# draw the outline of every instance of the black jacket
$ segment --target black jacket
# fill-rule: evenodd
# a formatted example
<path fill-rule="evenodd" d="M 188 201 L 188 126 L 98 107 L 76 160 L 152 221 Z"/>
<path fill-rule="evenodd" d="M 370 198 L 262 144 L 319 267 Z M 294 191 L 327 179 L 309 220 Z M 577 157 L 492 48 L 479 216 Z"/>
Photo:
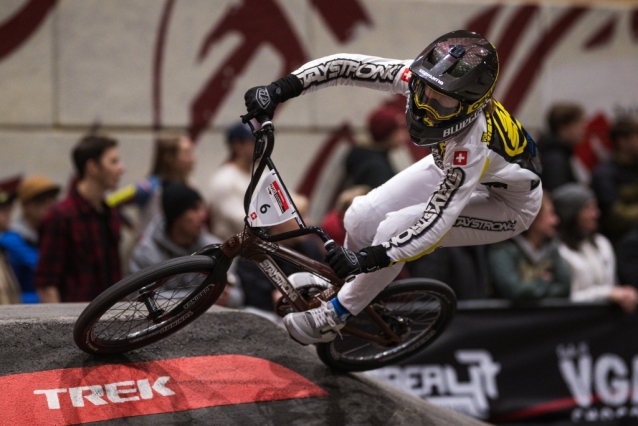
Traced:
<path fill-rule="evenodd" d="M 548 134 L 540 138 L 538 145 L 538 149 L 540 153 L 540 158 L 543 170 L 541 175 L 543 188 L 550 191 L 564 184 L 569 183 L 576 182 L 571 163 L 571 158 L 574 156 L 572 148 L 562 143 L 556 135 L 552 134 Z"/>
<path fill-rule="evenodd" d="M 622 239 L 618 245 L 617 254 L 617 263 L 618 275 L 621 285 L 631 285 L 638 288 L 638 225 L 636 225 L 631 232 L 630 232 Z"/>
<path fill-rule="evenodd" d="M 375 188 L 381 185 L 393 177 L 396 173 L 390 162 L 387 151 L 366 147 L 354 147 L 348 155 L 346 159 L 346 172 L 349 185 L 366 185 Z"/>

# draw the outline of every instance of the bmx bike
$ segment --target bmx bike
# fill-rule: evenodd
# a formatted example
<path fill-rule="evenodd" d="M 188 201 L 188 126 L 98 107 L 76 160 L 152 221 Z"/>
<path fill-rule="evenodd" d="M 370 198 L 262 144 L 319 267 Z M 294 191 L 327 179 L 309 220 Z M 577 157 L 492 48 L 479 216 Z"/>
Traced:
<path fill-rule="evenodd" d="M 333 240 L 320 228 L 306 225 L 297 210 L 271 158 L 275 141 L 273 124 L 266 120 L 257 131 L 251 123 L 256 138 L 252 177 L 244 199 L 246 218 L 245 230 L 224 242 L 204 247 L 192 255 L 171 259 L 136 272 L 116 283 L 93 300 L 80 315 L 74 327 L 73 337 L 77 346 L 87 353 L 96 355 L 124 353 L 143 347 L 165 338 L 186 326 L 209 309 L 222 293 L 226 284 L 226 274 L 234 258 L 238 256 L 255 263 L 283 295 L 276 304 L 276 313 L 282 317 L 291 312 L 300 312 L 320 306 L 321 300 L 328 301 L 337 295 L 345 281 L 335 275 L 330 267 L 280 245 L 279 241 L 310 234 L 318 235 L 328 250 L 335 246 Z M 448 286 L 436 280 L 414 278 L 392 282 L 360 314 L 350 317 L 341 331 L 342 337 L 327 343 L 316 344 L 317 355 L 329 367 L 344 371 L 365 371 L 396 363 L 429 345 L 441 334 L 454 317 L 457 298 Z M 295 219 L 300 229 L 274 235 L 268 235 L 269 226 Z M 304 272 L 287 277 L 273 259 L 291 263 Z"/>

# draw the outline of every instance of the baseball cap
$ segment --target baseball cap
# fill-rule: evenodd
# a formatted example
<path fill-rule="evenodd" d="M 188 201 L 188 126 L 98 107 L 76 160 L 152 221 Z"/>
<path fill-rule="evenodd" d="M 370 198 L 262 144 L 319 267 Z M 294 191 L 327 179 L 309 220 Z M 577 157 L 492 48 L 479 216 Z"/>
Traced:
<path fill-rule="evenodd" d="M 368 127 L 374 141 L 377 142 L 381 141 L 386 138 L 396 129 L 400 126 L 405 124 L 402 113 L 392 106 L 386 105 L 373 111 L 368 118 Z"/>
<path fill-rule="evenodd" d="M 251 131 L 249 125 L 241 123 L 237 123 L 228 128 L 227 135 L 227 143 L 230 144 L 236 140 L 244 140 L 249 139 L 254 140 L 254 136 Z"/>
<path fill-rule="evenodd" d="M 40 175 L 33 175 L 24 179 L 18 188 L 17 194 L 21 203 L 27 202 L 39 196 L 50 193 L 52 195 L 56 197 L 60 190 L 60 186 L 55 183 L 47 177 Z"/>

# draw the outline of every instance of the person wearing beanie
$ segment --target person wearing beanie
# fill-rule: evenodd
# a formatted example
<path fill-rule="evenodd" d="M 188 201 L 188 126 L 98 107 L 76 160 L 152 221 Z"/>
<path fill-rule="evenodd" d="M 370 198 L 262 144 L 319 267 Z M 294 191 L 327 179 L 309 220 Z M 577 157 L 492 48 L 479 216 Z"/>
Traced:
<path fill-rule="evenodd" d="M 140 241 L 134 249 L 130 260 L 129 267 L 132 273 L 175 257 L 188 256 L 205 246 L 211 244 L 222 243 L 220 239 L 205 230 L 206 210 L 200 193 L 194 189 L 180 182 L 169 182 L 164 186 L 161 199 L 162 217 L 151 222 Z M 243 300 L 243 294 L 239 285 L 231 285 L 217 303 L 232 307 L 239 307 Z M 229 275 L 229 283 L 233 283 L 234 274 Z"/>
<path fill-rule="evenodd" d="M 560 219 L 559 230 L 559 236 L 562 242 L 559 248 L 559 252 L 570 268 L 572 278 L 571 285 L 571 300 L 577 302 L 600 300 L 607 300 L 617 303 L 627 312 L 635 312 L 638 293 L 634 287 L 622 285 L 617 285 L 616 272 L 616 259 L 612 245 L 607 238 L 597 232 L 600 213 L 595 195 L 591 189 L 576 183 L 569 183 L 559 187 L 552 191 L 551 196 L 556 212 Z"/>
<path fill-rule="evenodd" d="M 248 125 L 239 123 L 229 127 L 226 136 L 226 141 L 230 154 L 229 159 L 214 173 L 209 182 L 207 201 L 208 201 L 212 232 L 221 238 L 228 238 L 242 231 L 244 227 L 244 219 L 245 215 L 243 203 L 245 191 L 250 182 L 251 175 L 252 157 L 254 149 L 255 139 Z"/>
<path fill-rule="evenodd" d="M 176 182 L 170 182 L 163 189 L 161 199 L 161 207 L 162 217 L 152 222 L 133 251 L 130 261 L 130 271 L 134 273 L 144 268 L 174 257 L 189 255 L 208 244 L 221 243 L 219 239 L 208 233 L 204 229 L 206 214 L 202 199 L 198 192 L 185 184 Z"/>
<path fill-rule="evenodd" d="M 5 252 L 21 287 L 21 297 L 23 303 L 39 303 L 39 297 L 34 286 L 34 276 L 39 256 L 38 245 L 39 239 L 38 230 L 46 214 L 55 203 L 61 187 L 45 176 L 33 175 L 23 180 L 17 190 L 17 197 L 20 203 L 22 213 L 20 217 L 12 223 L 9 230 L 0 236 L 0 246 Z"/>
<path fill-rule="evenodd" d="M 345 162 L 347 185 L 352 186 L 364 185 L 373 188 L 380 186 L 394 176 L 396 172 L 388 157 L 391 150 L 409 142 L 409 135 L 405 125 L 405 119 L 402 112 L 390 105 L 383 105 L 372 112 L 368 118 L 368 129 L 373 143 L 370 145 L 354 147 L 347 156 Z"/>

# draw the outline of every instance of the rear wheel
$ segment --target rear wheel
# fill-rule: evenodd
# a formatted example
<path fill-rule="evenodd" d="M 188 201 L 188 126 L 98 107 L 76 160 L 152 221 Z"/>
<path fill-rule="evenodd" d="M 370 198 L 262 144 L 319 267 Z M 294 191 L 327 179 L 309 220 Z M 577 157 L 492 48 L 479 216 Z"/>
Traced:
<path fill-rule="evenodd" d="M 401 339 L 399 343 L 384 345 L 344 333 L 342 339 L 338 337 L 330 342 L 316 345 L 318 356 L 327 365 L 337 370 L 350 371 L 364 371 L 383 367 L 395 363 L 412 355 L 432 343 L 443 331 L 454 317 L 456 306 L 456 298 L 453 291 L 447 285 L 435 280 L 415 278 L 398 281 L 391 284 L 375 298 L 371 304 L 376 312 Z M 374 323 L 368 315 L 363 312 L 348 319 L 347 325 L 370 334 L 385 337 L 378 325 Z"/>
<path fill-rule="evenodd" d="M 110 354 L 127 352 L 148 345 L 166 337 L 184 327 L 206 311 L 222 293 L 226 283 L 226 272 L 231 261 L 219 251 L 212 256 L 188 256 L 172 259 L 139 271 L 118 282 L 101 294 L 87 306 L 78 319 L 74 328 L 74 340 L 79 348 L 91 354 Z"/>

